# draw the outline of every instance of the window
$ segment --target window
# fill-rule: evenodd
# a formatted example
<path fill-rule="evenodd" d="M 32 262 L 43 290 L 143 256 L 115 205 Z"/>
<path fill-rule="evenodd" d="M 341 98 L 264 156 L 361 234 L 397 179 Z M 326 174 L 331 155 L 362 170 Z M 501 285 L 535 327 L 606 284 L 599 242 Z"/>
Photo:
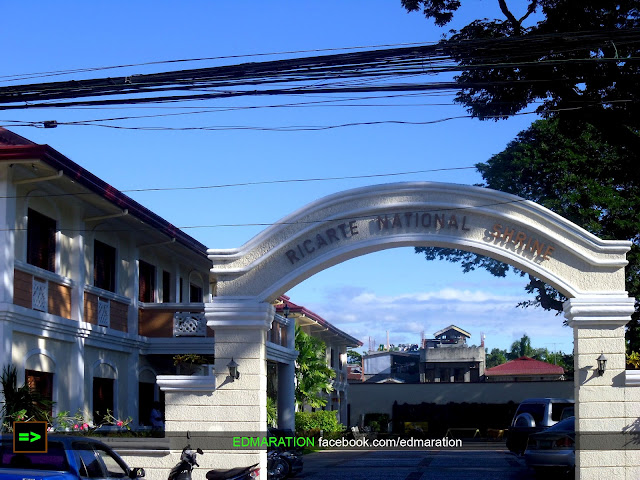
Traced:
<path fill-rule="evenodd" d="M 27 263 L 55 273 L 55 247 L 56 221 L 31 209 L 28 209 L 27 242 Z"/>
<path fill-rule="evenodd" d="M 155 301 L 155 266 L 151 265 L 141 260 L 139 262 L 139 301 L 149 303 Z"/>
<path fill-rule="evenodd" d="M 79 460 L 79 473 L 82 478 L 128 478 L 128 472 L 122 461 L 115 457 L 111 450 L 103 446 L 93 442 L 73 442 L 73 449 Z"/>
<path fill-rule="evenodd" d="M 40 405 L 42 407 L 47 409 L 50 415 L 52 415 L 53 393 L 53 373 L 30 370 L 26 369 L 25 372 L 26 383 L 32 391 L 38 392 L 44 400 L 51 402 L 48 406 Z"/>
<path fill-rule="evenodd" d="M 179 290 L 180 288 L 179 297 L 179 302 L 182 303 L 183 301 L 183 279 L 182 276 L 179 280 Z"/>
<path fill-rule="evenodd" d="M 167 303 L 171 301 L 171 276 L 170 272 L 164 271 L 163 272 L 163 291 L 163 300 L 162 298 L 163 303 Z"/>
<path fill-rule="evenodd" d="M 193 303 L 199 303 L 203 301 L 203 289 L 200 287 L 196 285 L 192 284 L 190 284 L 190 302 Z"/>
<path fill-rule="evenodd" d="M 335 352 L 333 348 L 331 348 L 330 351 L 330 366 L 331 368 L 335 368 Z"/>
<path fill-rule="evenodd" d="M 93 383 L 93 419 L 95 424 L 101 423 L 107 413 L 107 410 L 113 413 L 114 411 L 114 380 L 107 378 L 94 378 Z"/>
<path fill-rule="evenodd" d="M 97 240 L 94 240 L 94 286 L 108 291 L 115 292 L 116 262 L 116 249 L 108 245 Z"/>

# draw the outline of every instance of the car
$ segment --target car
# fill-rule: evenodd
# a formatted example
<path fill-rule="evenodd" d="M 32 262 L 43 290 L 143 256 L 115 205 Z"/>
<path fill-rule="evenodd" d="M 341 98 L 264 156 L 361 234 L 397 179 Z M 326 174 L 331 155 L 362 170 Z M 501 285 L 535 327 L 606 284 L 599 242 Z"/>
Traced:
<path fill-rule="evenodd" d="M 527 465 L 535 470 L 540 475 L 552 471 L 570 476 L 573 475 L 575 468 L 575 417 L 569 417 L 557 423 L 553 426 L 541 432 L 530 435 L 527 448 L 524 453 L 524 458 Z"/>
<path fill-rule="evenodd" d="M 574 410 L 575 401 L 571 399 L 559 398 L 531 398 L 521 402 L 514 415 L 511 425 L 508 430 L 506 446 L 509 450 L 519 455 L 523 454 L 527 446 L 529 435 L 545 430 L 554 425 L 563 419 L 573 414 Z"/>
<path fill-rule="evenodd" d="M 49 435 L 48 442 L 48 448 L 46 453 L 17 453 L 13 451 L 13 436 L 4 434 L 0 438 L 0 480 L 48 479 L 63 480 L 104 479 L 111 478 L 134 479 L 146 476 L 143 468 L 129 468 L 125 462 L 109 447 L 98 440 L 92 438 L 79 436 Z"/>

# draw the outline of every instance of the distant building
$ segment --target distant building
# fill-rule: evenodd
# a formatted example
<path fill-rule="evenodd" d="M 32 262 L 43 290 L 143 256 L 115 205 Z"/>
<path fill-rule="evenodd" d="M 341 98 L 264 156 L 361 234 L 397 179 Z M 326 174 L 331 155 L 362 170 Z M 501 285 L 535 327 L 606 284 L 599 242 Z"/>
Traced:
<path fill-rule="evenodd" d="M 364 381 L 371 383 L 419 383 L 419 364 L 420 356 L 419 351 L 381 351 L 372 353 L 363 356 Z"/>
<path fill-rule="evenodd" d="M 484 374 L 485 364 L 485 352 L 484 347 L 467 346 L 466 341 L 472 335 L 453 324 L 433 334 L 435 338 L 424 340 L 423 346 L 420 350 L 420 383 L 429 383 L 480 382 Z"/>
<path fill-rule="evenodd" d="M 490 368 L 485 371 L 486 381 L 497 382 L 539 381 L 545 381 L 564 380 L 564 369 L 559 366 L 524 356 L 519 358 L 494 367 Z"/>

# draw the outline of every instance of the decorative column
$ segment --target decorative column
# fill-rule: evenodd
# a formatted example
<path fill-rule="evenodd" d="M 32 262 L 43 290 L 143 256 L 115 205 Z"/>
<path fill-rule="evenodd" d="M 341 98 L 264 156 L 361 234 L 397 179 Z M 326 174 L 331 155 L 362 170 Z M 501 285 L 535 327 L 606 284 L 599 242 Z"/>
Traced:
<path fill-rule="evenodd" d="M 616 442 L 616 438 L 622 439 L 629 426 L 626 418 L 625 371 L 625 326 L 634 310 L 634 299 L 620 296 L 593 296 L 568 299 L 564 305 L 564 312 L 569 324 L 574 330 L 574 379 L 576 410 L 576 431 L 578 435 L 578 445 L 576 449 L 576 479 L 624 478 L 627 465 L 627 450 L 615 448 L 624 442 Z M 597 359 L 602 353 L 607 357 L 606 370 L 601 376 L 598 371 Z"/>
<path fill-rule="evenodd" d="M 278 429 L 295 431 L 295 360 L 298 352 L 295 349 L 295 319 L 287 319 L 286 332 L 287 343 L 286 347 L 295 353 L 295 357 L 291 360 L 278 363 Z"/>
<path fill-rule="evenodd" d="M 214 298 L 214 303 L 205 303 L 205 316 L 208 326 L 214 329 L 215 343 L 215 372 L 211 377 L 157 376 L 158 385 L 166 392 L 166 432 L 174 436 L 171 445 L 173 455 L 179 457 L 178 442 L 190 443 L 193 448 L 201 447 L 207 454 L 198 458 L 202 470 L 209 468 L 228 468 L 251 465 L 259 463 L 266 478 L 266 450 L 231 448 L 219 451 L 208 451 L 205 438 L 213 432 L 221 437 L 258 436 L 265 433 L 267 425 L 266 392 L 267 380 L 266 357 L 266 334 L 274 317 L 275 309 L 272 305 L 249 299 Z M 232 378 L 229 374 L 228 364 L 233 360 L 238 366 L 239 378 Z M 187 442 L 186 431 L 190 438 Z"/>
<path fill-rule="evenodd" d="M 15 245 L 16 207 L 16 189 L 12 182 L 11 168 L 7 163 L 0 164 L 0 287 L 0 304 L 6 304 L 6 310 L 13 302 Z M 12 327 L 8 320 L 0 320 L 0 368 L 9 365 L 12 361 Z M 4 399 L 0 395 L 0 400 Z"/>

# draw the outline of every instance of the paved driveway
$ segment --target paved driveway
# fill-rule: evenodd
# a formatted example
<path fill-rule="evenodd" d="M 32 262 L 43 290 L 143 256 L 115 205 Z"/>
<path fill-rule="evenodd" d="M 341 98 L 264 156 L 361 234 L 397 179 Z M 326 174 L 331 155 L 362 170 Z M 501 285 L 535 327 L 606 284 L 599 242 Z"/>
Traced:
<path fill-rule="evenodd" d="M 533 472 L 527 469 L 523 459 L 517 457 L 505 450 L 453 450 L 427 451 L 323 451 L 305 455 L 304 471 L 298 478 L 307 480 L 332 480 L 336 479 L 363 480 L 418 480 L 439 479 L 444 480 L 453 479 L 490 480 L 530 480 L 534 478 Z"/>

